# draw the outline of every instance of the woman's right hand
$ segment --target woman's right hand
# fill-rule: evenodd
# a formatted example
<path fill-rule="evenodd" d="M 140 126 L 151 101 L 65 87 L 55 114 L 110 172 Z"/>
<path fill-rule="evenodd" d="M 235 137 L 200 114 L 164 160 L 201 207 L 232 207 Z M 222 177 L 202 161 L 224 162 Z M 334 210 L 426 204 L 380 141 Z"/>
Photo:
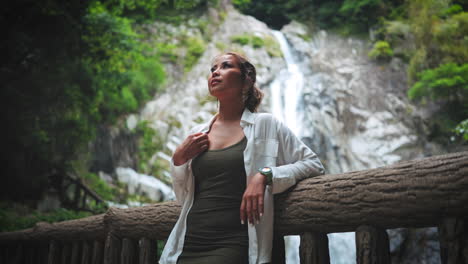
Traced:
<path fill-rule="evenodd" d="M 178 166 L 183 164 L 205 150 L 207 150 L 209 145 L 208 134 L 199 132 L 194 134 L 189 135 L 176 149 L 173 156 L 174 165 Z"/>

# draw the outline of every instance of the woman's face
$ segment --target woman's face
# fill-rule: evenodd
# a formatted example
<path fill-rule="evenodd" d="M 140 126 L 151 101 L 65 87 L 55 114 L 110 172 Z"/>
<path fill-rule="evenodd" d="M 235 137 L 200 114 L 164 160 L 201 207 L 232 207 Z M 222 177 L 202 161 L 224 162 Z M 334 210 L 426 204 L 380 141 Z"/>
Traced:
<path fill-rule="evenodd" d="M 237 58 L 228 54 L 227 54 L 216 57 L 210 70 L 210 74 L 208 78 L 208 85 L 209 91 L 211 95 L 216 97 L 220 100 L 225 98 L 229 98 L 233 99 L 237 97 L 242 98 L 242 91 L 244 84 L 244 82 Z"/>

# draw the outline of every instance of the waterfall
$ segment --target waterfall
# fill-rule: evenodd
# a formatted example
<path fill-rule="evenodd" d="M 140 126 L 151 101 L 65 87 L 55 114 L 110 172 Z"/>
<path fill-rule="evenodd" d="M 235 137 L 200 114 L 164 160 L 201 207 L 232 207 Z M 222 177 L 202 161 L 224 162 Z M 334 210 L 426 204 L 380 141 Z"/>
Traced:
<path fill-rule="evenodd" d="M 303 110 L 300 108 L 299 101 L 302 95 L 302 89 L 304 85 L 304 72 L 301 67 L 303 67 L 294 55 L 284 35 L 279 31 L 273 31 L 274 35 L 280 44 L 281 49 L 288 68 L 282 70 L 270 85 L 271 101 L 271 111 L 274 116 L 285 124 L 294 132 L 296 136 L 301 137 L 303 129 L 301 125 L 302 124 Z M 355 236 L 354 232 L 349 232 L 345 233 L 338 233 L 328 234 L 330 254 L 330 262 L 334 264 L 342 264 L 355 263 L 355 244 L 354 240 Z M 300 241 L 299 236 L 285 236 L 287 264 L 299 263 L 299 247 Z"/>

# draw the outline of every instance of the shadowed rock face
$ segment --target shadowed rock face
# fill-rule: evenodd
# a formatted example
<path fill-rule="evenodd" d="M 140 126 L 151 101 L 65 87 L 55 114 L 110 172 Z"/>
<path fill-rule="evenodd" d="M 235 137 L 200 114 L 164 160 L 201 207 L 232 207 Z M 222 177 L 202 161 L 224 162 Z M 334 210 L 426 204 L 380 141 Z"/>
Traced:
<path fill-rule="evenodd" d="M 125 167 L 136 168 L 136 164 L 137 148 L 136 143 L 137 137 L 128 130 L 126 129 L 121 129 L 114 127 L 101 126 L 98 130 L 97 136 L 92 146 L 92 161 L 90 171 L 97 172 L 101 171 L 108 174 L 113 174 L 116 167 Z"/>

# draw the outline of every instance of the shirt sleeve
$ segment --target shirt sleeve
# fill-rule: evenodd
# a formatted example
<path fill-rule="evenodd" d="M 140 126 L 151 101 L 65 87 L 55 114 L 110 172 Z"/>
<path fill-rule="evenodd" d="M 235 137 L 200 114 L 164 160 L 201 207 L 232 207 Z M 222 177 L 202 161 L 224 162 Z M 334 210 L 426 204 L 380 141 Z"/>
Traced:
<path fill-rule="evenodd" d="M 190 168 L 191 160 L 189 160 L 185 163 L 178 166 L 174 164 L 173 158 L 171 158 L 170 163 L 170 169 L 173 189 L 176 197 L 176 201 L 181 205 L 183 204 L 188 193 L 188 181 L 191 180 L 190 177 L 191 173 Z M 192 134 L 197 130 L 197 126 L 189 130 L 189 132 L 187 136 Z"/>
<path fill-rule="evenodd" d="M 170 165 L 173 189 L 176 197 L 176 201 L 181 205 L 182 205 L 187 195 L 187 182 L 189 178 L 190 173 L 189 168 L 189 161 L 183 164 L 178 166 L 174 165 L 174 161 L 171 157 Z"/>
<path fill-rule="evenodd" d="M 277 163 L 279 166 L 272 167 L 272 172 L 273 176 L 272 183 L 272 190 L 273 194 L 282 192 L 294 185 L 299 181 L 306 178 L 324 174 L 325 171 L 323 166 L 317 155 L 298 138 L 296 136 L 289 128 L 280 121 L 276 121 L 277 125 L 278 141 L 279 141 Z"/>

